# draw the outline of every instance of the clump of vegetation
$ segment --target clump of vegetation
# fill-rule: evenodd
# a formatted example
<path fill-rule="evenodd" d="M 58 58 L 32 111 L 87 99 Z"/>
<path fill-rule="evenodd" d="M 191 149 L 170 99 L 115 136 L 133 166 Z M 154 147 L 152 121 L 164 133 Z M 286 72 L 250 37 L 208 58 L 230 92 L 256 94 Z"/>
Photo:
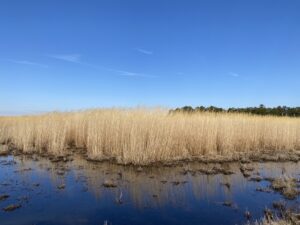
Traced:
<path fill-rule="evenodd" d="M 264 216 L 261 220 L 251 223 L 248 221 L 247 225 L 296 225 L 300 224 L 300 219 L 299 208 L 297 207 L 286 208 L 286 206 L 285 202 L 280 201 L 278 202 L 274 202 L 273 205 L 275 211 L 273 211 L 267 208 L 264 211 Z"/>
<path fill-rule="evenodd" d="M 253 225 L 295 225 L 295 223 L 293 223 L 290 221 L 282 219 L 272 220 L 263 219 L 263 220 L 255 222 Z M 249 225 L 249 223 L 247 224 Z"/>
<path fill-rule="evenodd" d="M 111 180 L 106 180 L 103 182 L 103 186 L 107 188 L 113 188 L 117 187 L 117 183 L 115 181 Z"/>
<path fill-rule="evenodd" d="M 9 205 L 3 208 L 4 211 L 13 211 L 21 207 L 21 205 L 19 204 L 13 204 Z"/>
<path fill-rule="evenodd" d="M 254 225 L 298 225 L 300 221 L 299 213 L 296 212 L 298 211 L 294 211 L 290 209 L 286 210 L 281 210 L 281 215 L 279 218 L 278 216 L 274 216 L 272 212 L 271 211 L 267 209 L 267 211 L 268 213 L 265 212 L 265 216 L 262 220 L 254 222 L 255 223 L 248 223 L 247 225 L 253 224 Z"/>
<path fill-rule="evenodd" d="M 271 107 L 266 107 L 262 104 L 257 107 L 236 108 L 232 108 L 224 109 L 223 108 L 212 106 L 207 107 L 201 106 L 196 107 L 194 108 L 190 106 L 185 106 L 181 108 L 177 108 L 173 110 L 170 110 L 170 113 L 175 113 L 182 112 L 187 113 L 208 112 L 219 112 L 240 113 L 244 113 L 258 115 L 264 115 L 283 116 L 296 117 L 300 117 L 300 107 L 289 107 L 285 106 Z"/>
<path fill-rule="evenodd" d="M 274 190 L 279 191 L 285 198 L 290 199 L 294 199 L 300 194 L 298 190 L 297 189 L 296 179 L 294 178 L 290 178 L 286 176 L 283 176 L 283 177 L 275 179 L 272 181 L 271 186 Z"/>
<path fill-rule="evenodd" d="M 84 152 L 90 159 L 99 160 L 114 159 L 117 163 L 126 164 L 144 165 L 159 162 L 169 163 L 180 160 L 206 159 L 222 159 L 235 160 L 253 155 L 259 155 L 263 152 L 273 155 L 277 152 L 283 154 L 295 150 L 300 150 L 300 118 L 264 116 L 265 117 L 234 113 L 220 113 L 204 112 L 192 114 L 179 113 L 169 114 L 168 110 L 158 109 L 100 109 L 77 112 L 58 113 L 30 116 L 0 117 L 0 143 L 4 143 L 10 146 L 10 150 L 18 149 L 26 153 L 36 153 L 60 156 L 59 160 L 65 160 L 61 156 L 76 151 Z"/>

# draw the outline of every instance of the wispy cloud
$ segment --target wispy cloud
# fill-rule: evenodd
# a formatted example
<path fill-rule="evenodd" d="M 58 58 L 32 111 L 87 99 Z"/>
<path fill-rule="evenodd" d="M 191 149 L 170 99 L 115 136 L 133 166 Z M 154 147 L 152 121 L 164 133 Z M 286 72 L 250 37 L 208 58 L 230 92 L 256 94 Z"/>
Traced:
<path fill-rule="evenodd" d="M 154 52 L 144 49 L 140 48 L 136 48 L 135 50 L 141 53 L 148 55 L 152 55 L 153 53 Z"/>
<path fill-rule="evenodd" d="M 24 60 L 8 60 L 13 63 L 26 65 L 33 66 L 37 66 L 46 68 L 49 66 L 47 65 L 38 63 L 30 61 Z"/>
<path fill-rule="evenodd" d="M 120 76 L 135 77 L 142 77 L 151 78 L 155 78 L 158 76 L 152 75 L 151 75 L 140 73 L 133 72 L 120 70 L 113 69 L 109 69 L 109 71 L 117 73 Z"/>
<path fill-rule="evenodd" d="M 137 77 L 154 78 L 158 76 L 141 73 L 132 72 L 123 70 L 109 68 L 104 66 L 92 64 L 85 62 L 81 61 L 81 55 L 79 54 L 57 54 L 53 55 L 46 55 L 52 58 L 69 62 L 75 63 L 92 68 L 98 70 L 105 70 L 114 73 L 114 75 L 130 77 Z M 142 50 L 148 52 L 143 54 L 153 54 L 148 51 L 144 50 Z"/>
<path fill-rule="evenodd" d="M 65 61 L 75 63 L 81 63 L 81 55 L 79 54 L 56 54 L 52 55 L 46 55 L 52 58 L 55 58 L 56 59 Z"/>
<path fill-rule="evenodd" d="M 238 77 L 241 76 L 237 73 L 233 72 L 229 72 L 229 75 L 233 77 Z"/>

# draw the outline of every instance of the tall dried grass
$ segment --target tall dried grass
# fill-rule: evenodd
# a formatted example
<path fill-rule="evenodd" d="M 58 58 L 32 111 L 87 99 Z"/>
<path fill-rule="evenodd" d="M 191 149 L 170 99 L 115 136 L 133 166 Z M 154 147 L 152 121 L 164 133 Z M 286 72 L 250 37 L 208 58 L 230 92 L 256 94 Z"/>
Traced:
<path fill-rule="evenodd" d="M 257 116 L 242 114 L 218 113 L 209 113 L 187 114 L 179 113 L 170 115 L 167 110 L 159 109 L 101 109 L 76 112 L 58 113 L 30 116 L 0 117 L 0 142 L 9 142 L 25 152 L 34 151 L 41 152 L 46 151 L 53 154 L 62 154 L 72 147 L 85 148 L 89 157 L 96 159 L 114 158 L 121 163 L 147 164 L 153 162 L 178 160 L 204 156 L 232 156 L 239 153 L 255 153 L 266 150 L 283 151 L 300 150 L 300 119 L 296 118 L 265 116 Z"/>

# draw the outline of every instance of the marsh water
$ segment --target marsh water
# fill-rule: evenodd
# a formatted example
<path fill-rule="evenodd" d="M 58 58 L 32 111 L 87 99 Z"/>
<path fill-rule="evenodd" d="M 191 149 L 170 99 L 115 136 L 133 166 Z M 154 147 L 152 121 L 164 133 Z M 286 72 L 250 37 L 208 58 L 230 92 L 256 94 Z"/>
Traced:
<path fill-rule="evenodd" d="M 217 174 L 207 175 L 200 172 L 202 168 L 211 165 L 196 163 L 187 163 L 173 167 L 149 167 L 141 169 L 136 167 L 115 165 L 116 164 L 89 162 L 79 156 L 74 157 L 73 161 L 52 163 L 48 159 L 22 155 L 0 157 L 0 195 L 10 195 L 5 199 L 0 200 L 0 225 L 17 224 L 113 224 L 131 224 L 211 224 L 222 225 L 245 224 L 247 221 L 245 217 L 245 210 L 250 212 L 252 221 L 261 218 L 265 208 L 272 208 L 272 202 L 285 199 L 277 192 L 262 192 L 255 190 L 260 187 L 267 187 L 271 184 L 266 180 L 258 182 L 249 180 L 242 175 L 239 169 L 239 164 L 229 164 L 230 169 L 235 173 L 230 175 Z M 251 173 L 265 177 L 278 177 L 284 175 L 299 178 L 300 170 L 300 163 L 250 163 L 256 169 Z M 12 203 L 20 207 L 12 211 L 1 210 Z M 299 197 L 293 200 L 283 200 L 289 205 L 299 205 Z M 116 186 L 108 188 L 103 185 L 108 180 L 113 181 Z"/>

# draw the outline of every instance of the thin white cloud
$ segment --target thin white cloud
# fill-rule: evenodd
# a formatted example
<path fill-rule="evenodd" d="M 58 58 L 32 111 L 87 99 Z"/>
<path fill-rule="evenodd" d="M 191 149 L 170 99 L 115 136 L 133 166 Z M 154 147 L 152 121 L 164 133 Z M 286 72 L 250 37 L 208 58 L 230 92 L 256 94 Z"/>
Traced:
<path fill-rule="evenodd" d="M 116 73 L 120 76 L 135 77 L 139 77 L 154 78 L 158 76 L 151 75 L 140 73 L 133 72 L 120 70 L 112 69 L 110 69 L 108 70 Z"/>
<path fill-rule="evenodd" d="M 144 54 L 148 55 L 152 55 L 153 53 L 154 52 L 144 49 L 140 48 L 136 48 L 137 51 Z"/>
<path fill-rule="evenodd" d="M 238 77 L 241 76 L 237 73 L 233 72 L 229 72 L 229 75 L 233 77 Z"/>
<path fill-rule="evenodd" d="M 54 58 L 56 59 L 65 61 L 75 63 L 81 63 L 81 55 L 79 54 L 57 54 L 53 55 L 48 55 L 49 57 Z"/>
<path fill-rule="evenodd" d="M 13 63 L 26 65 L 33 66 L 37 66 L 46 68 L 49 66 L 47 65 L 38 63 L 30 61 L 24 60 L 8 60 Z"/>
<path fill-rule="evenodd" d="M 65 54 L 61 55 L 48 55 L 49 57 L 69 62 L 81 64 L 81 65 L 93 68 L 97 70 L 104 70 L 112 72 L 117 75 L 120 76 L 133 77 L 137 77 L 154 78 L 158 76 L 139 73 L 133 72 L 116 69 L 113 69 L 105 67 L 100 65 L 96 65 L 84 62 L 81 61 L 81 55 L 79 54 Z M 150 52 L 146 53 L 144 54 L 150 54 L 148 53 Z"/>

